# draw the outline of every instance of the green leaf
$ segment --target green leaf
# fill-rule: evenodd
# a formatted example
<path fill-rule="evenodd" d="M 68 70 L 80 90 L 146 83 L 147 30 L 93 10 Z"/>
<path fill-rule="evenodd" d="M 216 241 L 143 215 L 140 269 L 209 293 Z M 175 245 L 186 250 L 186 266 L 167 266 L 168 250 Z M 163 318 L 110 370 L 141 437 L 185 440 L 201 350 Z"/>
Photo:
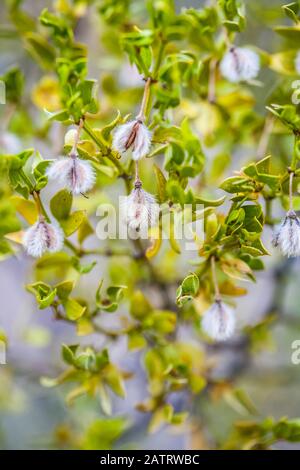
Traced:
<path fill-rule="evenodd" d="M 74 359 L 74 367 L 80 370 L 88 371 L 92 371 L 95 372 L 97 368 L 95 367 L 96 365 L 96 354 L 95 352 L 91 347 L 87 347 L 82 351 L 79 352 Z"/>
<path fill-rule="evenodd" d="M 71 193 L 68 190 L 64 189 L 60 191 L 57 194 L 51 198 L 50 205 L 51 211 L 53 215 L 56 219 L 60 221 L 67 220 L 70 214 L 72 203 L 73 198 Z"/>
<path fill-rule="evenodd" d="M 48 70 L 53 70 L 53 64 L 56 58 L 55 50 L 47 40 L 43 36 L 38 33 L 34 32 L 29 32 L 25 34 L 25 47 L 28 51 L 39 64 L 44 68 Z"/>
<path fill-rule="evenodd" d="M 55 299 L 56 295 L 56 288 L 52 289 L 51 286 L 48 285 L 42 282 L 35 282 L 37 283 L 30 284 L 26 286 L 28 291 L 34 294 L 35 296 L 40 309 L 44 309 L 48 307 L 52 304 Z"/>
<path fill-rule="evenodd" d="M 161 170 L 155 163 L 153 166 L 156 178 L 157 183 L 158 195 L 158 199 L 159 203 L 161 203 L 165 202 L 167 198 L 166 187 L 166 179 Z"/>
<path fill-rule="evenodd" d="M 132 296 L 131 298 L 130 311 L 131 316 L 137 319 L 141 319 L 146 316 L 152 311 L 152 307 L 148 300 L 147 299 L 141 291 L 135 291 Z"/>
<path fill-rule="evenodd" d="M 227 192 L 232 193 L 247 192 L 251 192 L 255 189 L 255 185 L 252 181 L 247 178 L 245 178 L 238 176 L 234 176 L 226 179 L 223 182 L 220 186 L 220 188 Z"/>
<path fill-rule="evenodd" d="M 241 2 L 237 0 L 219 0 L 218 2 L 221 8 L 226 19 L 223 24 L 229 31 L 238 32 L 242 31 L 245 27 L 246 22 L 245 18 L 242 13 Z"/>
<path fill-rule="evenodd" d="M 84 105 L 89 105 L 93 100 L 95 96 L 96 84 L 98 83 L 94 80 L 85 80 L 81 82 L 80 82 L 77 88 L 79 91 Z M 95 112 L 97 111 L 96 109 Z"/>
<path fill-rule="evenodd" d="M 104 414 L 110 416 L 112 413 L 112 404 L 110 396 L 108 392 L 104 386 L 100 383 L 98 387 L 100 400 L 102 411 L 103 409 Z"/>
<path fill-rule="evenodd" d="M 204 377 L 193 374 L 189 377 L 189 384 L 191 388 L 192 393 L 197 394 L 199 393 L 206 387 L 207 383 L 206 379 Z"/>
<path fill-rule="evenodd" d="M 184 191 L 179 182 L 174 180 L 169 179 L 167 182 L 166 188 L 167 194 L 169 198 L 173 203 L 177 202 L 183 206 L 185 203 L 185 196 Z"/>
<path fill-rule="evenodd" d="M 154 37 L 153 31 L 151 30 L 141 30 L 139 31 L 133 31 L 128 33 L 124 33 L 121 38 L 121 42 L 124 46 L 128 45 L 141 47 L 144 46 L 148 46 L 152 44 Z"/>
<path fill-rule="evenodd" d="M 229 165 L 231 161 L 231 160 L 230 156 L 226 153 L 220 153 L 215 156 L 211 166 L 210 174 L 210 178 L 214 181 L 218 180 L 223 174 L 226 169 Z"/>
<path fill-rule="evenodd" d="M 226 198 L 226 196 L 224 196 L 214 200 L 208 199 L 202 197 L 196 196 L 195 200 L 196 204 L 202 204 L 206 207 L 217 207 L 223 204 Z"/>
<path fill-rule="evenodd" d="M 74 364 L 74 354 L 75 354 L 78 347 L 78 345 L 70 346 L 65 345 L 67 344 L 63 344 L 62 347 L 62 355 L 63 359 L 67 364 L 72 365 Z"/>
<path fill-rule="evenodd" d="M 176 315 L 174 312 L 161 310 L 154 310 L 142 323 L 142 329 L 150 329 L 154 331 L 159 334 L 168 334 L 174 331 L 176 324 Z"/>
<path fill-rule="evenodd" d="M 225 398 L 228 404 L 236 411 L 242 414 L 251 414 L 256 415 L 257 411 L 253 403 L 245 391 L 241 389 L 236 389 L 228 391 L 225 395 Z"/>
<path fill-rule="evenodd" d="M 86 309 L 86 307 L 79 304 L 75 299 L 69 298 L 63 302 L 63 304 L 67 318 L 70 320 L 75 321 L 79 319 L 85 313 Z"/>
<path fill-rule="evenodd" d="M 81 274 L 87 274 L 92 271 L 92 269 L 96 266 L 97 262 L 95 261 L 92 262 L 87 264 L 81 264 L 80 260 L 81 259 L 75 256 L 73 257 L 72 258 L 72 264 L 75 269 Z"/>
<path fill-rule="evenodd" d="M 270 112 L 280 119 L 282 123 L 294 132 L 298 132 L 300 128 L 300 117 L 295 106 L 291 105 L 277 105 L 274 104 L 266 107 Z M 300 28 L 299 31 L 300 33 Z M 300 34 L 299 37 L 300 39 Z"/>
<path fill-rule="evenodd" d="M 291 51 L 286 51 L 273 54 L 272 53 L 269 57 L 269 67 L 273 70 L 282 74 L 289 75 L 295 75 L 295 63 L 297 52 L 296 50 L 289 50 Z"/>
<path fill-rule="evenodd" d="M 229 257 L 221 261 L 221 268 L 225 274 L 229 276 L 231 278 L 241 280 L 247 280 L 251 279 L 254 280 L 253 275 L 251 269 L 247 263 L 240 259 L 231 257 Z"/>
<path fill-rule="evenodd" d="M 199 280 L 198 276 L 194 273 L 192 273 L 184 279 L 181 285 L 184 293 L 190 292 L 192 295 L 196 295 L 199 289 Z"/>
<path fill-rule="evenodd" d="M 128 333 L 128 347 L 129 351 L 132 351 L 142 349 L 146 347 L 147 343 L 143 335 L 140 333 L 134 330 Z"/>
<path fill-rule="evenodd" d="M 12 195 L 11 200 L 15 208 L 30 225 L 34 224 L 36 222 L 38 215 L 36 205 L 33 201 L 25 199 L 21 197 L 17 196 L 13 196 Z"/>
<path fill-rule="evenodd" d="M 171 420 L 171 424 L 176 425 L 180 425 L 184 423 L 188 417 L 189 416 L 188 412 L 180 412 L 178 413 L 174 413 Z"/>
<path fill-rule="evenodd" d="M 199 285 L 199 280 L 198 276 L 194 273 L 191 273 L 191 274 L 184 278 L 184 279 L 181 284 L 177 290 L 176 297 L 176 301 L 180 307 L 181 306 L 185 304 L 185 303 L 195 297 L 198 292 L 200 284 Z"/>
<path fill-rule="evenodd" d="M 67 266 L 71 264 L 71 259 L 69 255 L 66 253 L 62 252 L 60 253 L 46 253 L 41 259 L 37 260 L 36 265 L 36 269 L 55 268 L 65 266 Z"/>
<path fill-rule="evenodd" d="M 105 382 L 111 389 L 115 394 L 123 398 L 127 397 L 126 396 L 126 392 L 123 379 L 122 374 L 114 364 L 110 363 L 103 369 L 102 373 L 102 377 Z"/>
<path fill-rule="evenodd" d="M 121 417 L 117 417 L 109 419 L 99 419 L 94 421 L 88 428 L 84 437 L 82 444 L 82 449 L 87 450 L 108 450 L 112 449 L 114 443 L 121 437 L 125 430 L 127 426 L 125 419 Z"/>
<path fill-rule="evenodd" d="M 281 7 L 285 13 L 287 17 L 288 17 L 297 24 L 298 22 L 299 24 L 299 19 L 298 15 L 299 11 L 299 2 L 297 1 L 298 2 L 293 2 L 286 5 L 284 5 Z"/>
<path fill-rule="evenodd" d="M 79 244 L 81 245 L 86 239 L 87 238 L 94 233 L 94 230 L 87 217 L 86 215 L 79 227 L 77 234 Z"/>
<path fill-rule="evenodd" d="M 295 26 L 290 26 L 292 27 L 286 26 L 278 26 L 274 28 L 274 31 L 280 35 L 290 40 L 295 42 L 296 45 L 299 42 L 300 38 L 300 29 L 299 25 Z"/>
<path fill-rule="evenodd" d="M 63 229 L 65 234 L 67 237 L 71 235 L 78 230 L 81 225 L 84 221 L 86 217 L 86 212 L 83 210 L 78 210 L 69 215 L 70 216 L 66 219 L 60 220 L 60 223 Z"/>
<path fill-rule="evenodd" d="M 5 74 L 0 77 L 1 81 L 5 83 L 5 96 L 6 102 L 17 103 L 20 101 L 23 92 L 24 84 L 24 75 L 22 71 L 16 67 L 12 67 L 14 68 L 9 69 Z"/>
<path fill-rule="evenodd" d="M 119 305 L 119 303 L 122 299 L 124 294 L 124 289 L 128 288 L 127 287 L 122 285 L 123 286 L 111 286 L 106 290 L 106 294 L 105 297 L 101 296 L 100 291 L 102 286 L 102 282 L 101 282 L 96 293 L 97 305 L 101 310 L 104 310 L 110 313 L 112 313 L 116 311 Z"/>
<path fill-rule="evenodd" d="M 72 37 L 72 33 L 70 29 L 67 24 L 66 20 L 62 15 L 58 16 L 52 13 L 46 8 L 44 9 L 43 9 L 40 15 L 39 19 L 42 25 L 53 29 L 56 36 L 61 36 Z"/>
<path fill-rule="evenodd" d="M 122 120 L 120 111 L 117 111 L 117 115 L 116 118 L 100 130 L 100 132 L 105 140 L 108 141 L 112 131 Z"/>
<path fill-rule="evenodd" d="M 74 281 L 69 281 L 67 280 L 55 285 L 57 286 L 54 287 L 56 288 L 57 296 L 62 301 L 67 299 L 72 291 L 74 287 Z"/>
<path fill-rule="evenodd" d="M 70 116 L 68 110 L 64 109 L 56 112 L 51 112 L 47 110 L 44 110 L 49 120 L 49 121 L 68 122 Z"/>

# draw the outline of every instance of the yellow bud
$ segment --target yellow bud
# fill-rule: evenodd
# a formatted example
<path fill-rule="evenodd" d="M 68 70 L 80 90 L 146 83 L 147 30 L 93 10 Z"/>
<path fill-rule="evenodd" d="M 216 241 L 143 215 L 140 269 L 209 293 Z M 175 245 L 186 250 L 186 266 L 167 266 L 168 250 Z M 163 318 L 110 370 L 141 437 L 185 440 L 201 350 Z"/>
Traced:
<path fill-rule="evenodd" d="M 77 131 L 76 129 L 71 129 L 65 134 L 64 143 L 64 144 L 69 146 L 73 146 L 75 139 L 75 138 Z"/>

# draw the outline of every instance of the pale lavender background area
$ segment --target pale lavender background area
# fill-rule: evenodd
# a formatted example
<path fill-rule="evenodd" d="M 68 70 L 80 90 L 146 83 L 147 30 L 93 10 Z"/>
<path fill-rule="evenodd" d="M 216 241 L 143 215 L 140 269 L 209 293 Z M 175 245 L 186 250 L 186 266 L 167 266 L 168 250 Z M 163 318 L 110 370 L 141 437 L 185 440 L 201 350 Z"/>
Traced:
<path fill-rule="evenodd" d="M 10 397 L 2 402 L 0 389 L 0 447 L 11 449 L 47 447 L 53 430 L 60 422 L 72 423 L 80 429 L 101 415 L 99 404 L 85 399 L 69 410 L 64 403 L 65 389 L 47 390 L 38 383 L 41 375 L 55 376 L 63 367 L 60 357 L 60 346 L 61 342 L 70 343 L 78 340 L 72 327 L 52 320 L 50 310 L 39 311 L 33 298 L 23 287 L 32 280 L 31 259 L 21 255 L 4 261 L 0 265 L 0 327 L 6 331 L 9 342 L 6 366 L 0 366 L 0 383 L 11 375 L 12 386 L 11 401 L 16 409 L 9 410 Z M 300 415 L 299 375 L 300 367 L 291 364 L 291 343 L 296 339 L 300 339 L 299 302 L 300 261 L 282 263 L 282 259 L 276 254 L 265 262 L 269 268 L 258 276 L 256 285 L 248 283 L 249 295 L 238 301 L 239 327 L 260 320 L 274 303 L 274 297 L 281 288 L 278 303 L 283 320 L 274 327 L 276 350 L 257 354 L 251 362 L 238 347 L 239 338 L 229 346 L 210 350 L 211 354 L 219 356 L 219 365 L 214 374 L 221 377 L 234 374 L 242 369 L 237 385 L 246 388 L 263 417 L 269 414 L 278 418 L 284 415 L 294 417 Z M 150 437 L 146 432 L 148 417 L 135 411 L 134 405 L 146 397 L 146 383 L 139 353 L 127 353 L 125 338 L 109 345 L 110 355 L 124 370 L 137 371 L 135 379 L 127 381 L 127 400 L 114 399 L 114 413 L 128 415 L 134 426 L 121 442 L 121 445 L 145 449 L 178 449 L 188 447 L 190 440 L 187 433 L 177 435 L 165 429 Z M 209 424 L 208 441 L 211 435 L 224 438 L 228 430 L 226 422 L 239 416 L 223 403 L 210 406 L 205 399 L 199 398 L 193 406 L 193 414 L 199 421 L 205 418 Z M 25 74 L 28 89 L 41 73 L 27 58 L 17 42 L 0 40 L 0 75 L 12 64 L 20 64 Z M 95 49 L 98 39 L 95 19 L 89 24 L 83 20 L 77 33 L 84 42 L 93 45 L 90 66 L 90 77 L 97 77 L 105 67 Z M 50 333 L 49 344 L 43 347 L 34 347 L 26 341 L 27 330 L 33 327 L 47 329 Z M 105 268 L 105 260 L 100 260 L 96 268 L 82 280 L 81 292 L 90 292 L 97 284 Z M 231 170 L 239 168 L 249 157 L 244 148 L 235 155 Z M 43 142 L 21 142 L 25 146 L 33 145 L 44 154 L 54 152 L 52 147 L 47 148 Z M 172 397 L 177 409 L 188 406 L 188 398 L 182 395 Z M 28 8 L 40 9 L 51 2 L 41 1 L 37 2 L 27 1 Z M 182 328 L 181 335 L 184 340 L 196 339 L 190 329 Z M 103 346 L 98 336 L 82 340 L 81 342 Z M 282 268 L 287 277 L 275 282 L 274 274 Z M 119 78 L 129 87 L 127 70 L 123 68 Z M 266 244 L 271 251 L 269 230 L 264 235 Z M 269 37 L 265 38 L 264 34 L 255 38 L 263 45 L 265 40 L 270 42 Z M 0 4 L 0 17 L 2 22 L 3 3 Z M 194 1 L 185 1 L 185 6 L 194 5 Z M 251 35 L 258 31 L 248 32 L 250 42 Z M 287 448 L 285 444 L 277 448 Z"/>

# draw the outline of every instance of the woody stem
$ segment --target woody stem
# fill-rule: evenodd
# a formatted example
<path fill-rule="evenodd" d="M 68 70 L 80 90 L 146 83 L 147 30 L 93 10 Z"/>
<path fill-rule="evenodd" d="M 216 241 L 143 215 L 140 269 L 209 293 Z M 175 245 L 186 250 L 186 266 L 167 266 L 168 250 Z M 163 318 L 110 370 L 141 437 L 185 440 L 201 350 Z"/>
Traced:
<path fill-rule="evenodd" d="M 158 76 L 161 63 L 163 59 L 164 51 L 166 43 L 165 42 L 162 37 L 161 39 L 160 37 L 160 43 L 158 51 L 157 58 L 153 72 L 153 79 L 156 80 Z"/>
<path fill-rule="evenodd" d="M 209 103 L 215 103 L 216 99 L 215 91 L 216 77 L 216 72 L 217 60 L 214 58 L 210 60 L 209 67 L 209 73 L 208 92 L 208 99 Z"/>
<path fill-rule="evenodd" d="M 35 201 L 39 217 L 40 216 L 44 216 L 48 223 L 50 220 L 45 209 L 41 200 L 39 192 L 35 191 L 33 191 L 32 194 L 34 201 Z"/>
<path fill-rule="evenodd" d="M 289 209 L 290 211 L 293 210 L 293 181 L 294 173 L 295 172 L 291 171 L 289 177 Z"/>
<path fill-rule="evenodd" d="M 84 124 L 83 119 L 81 118 L 78 125 L 74 140 L 73 146 L 70 153 L 72 155 L 77 153 L 77 148 L 80 136 L 80 134 Z"/>
<path fill-rule="evenodd" d="M 135 161 L 135 182 L 139 181 L 140 180 L 139 176 L 139 172 L 138 161 Z"/>
<path fill-rule="evenodd" d="M 224 36 L 224 41 L 228 49 L 230 49 L 231 45 L 231 41 L 230 41 L 228 32 L 226 28 L 223 28 Z"/>
<path fill-rule="evenodd" d="M 295 171 L 297 167 L 298 160 L 300 159 L 299 150 L 299 134 L 297 133 L 295 133 L 294 142 L 294 150 L 292 160 L 290 165 L 290 169 L 293 171 Z"/>
<path fill-rule="evenodd" d="M 218 282 L 217 279 L 216 271 L 215 256 L 212 256 L 211 259 L 211 269 L 212 277 L 215 293 L 215 299 L 216 301 L 220 301 L 221 299 Z"/>
<path fill-rule="evenodd" d="M 151 77 L 147 78 L 144 89 L 144 92 L 141 105 L 140 111 L 136 118 L 138 120 L 144 121 L 146 118 L 146 114 L 149 100 L 150 96 L 150 93 Z"/>

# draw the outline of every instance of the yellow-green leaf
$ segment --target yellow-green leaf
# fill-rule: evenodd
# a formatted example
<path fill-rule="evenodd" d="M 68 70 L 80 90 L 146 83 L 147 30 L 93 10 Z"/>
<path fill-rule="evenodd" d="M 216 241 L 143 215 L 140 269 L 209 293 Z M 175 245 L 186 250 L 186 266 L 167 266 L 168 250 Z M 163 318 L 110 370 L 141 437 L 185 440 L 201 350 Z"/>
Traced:
<path fill-rule="evenodd" d="M 15 208 L 29 224 L 33 225 L 36 221 L 38 216 L 38 213 L 36 205 L 33 201 L 25 199 L 19 196 L 11 196 L 11 200 Z"/>
<path fill-rule="evenodd" d="M 68 298 L 63 304 L 67 318 L 73 321 L 75 321 L 79 319 L 84 313 L 86 309 L 86 307 L 81 305 L 74 299 Z"/>
<path fill-rule="evenodd" d="M 85 211 L 81 210 L 73 212 L 66 220 L 61 220 L 60 222 L 65 234 L 67 237 L 73 234 L 81 225 L 85 219 L 86 215 Z"/>

